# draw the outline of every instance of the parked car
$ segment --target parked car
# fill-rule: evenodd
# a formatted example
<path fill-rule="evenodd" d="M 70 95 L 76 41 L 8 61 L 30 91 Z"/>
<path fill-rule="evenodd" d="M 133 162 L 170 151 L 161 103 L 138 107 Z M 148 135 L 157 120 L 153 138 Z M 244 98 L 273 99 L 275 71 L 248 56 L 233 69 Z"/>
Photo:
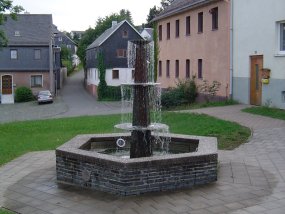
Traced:
<path fill-rule="evenodd" d="M 40 91 L 38 94 L 37 98 L 38 104 L 45 103 L 53 103 L 53 97 L 50 91 L 48 90 L 44 90 L 46 91 Z"/>

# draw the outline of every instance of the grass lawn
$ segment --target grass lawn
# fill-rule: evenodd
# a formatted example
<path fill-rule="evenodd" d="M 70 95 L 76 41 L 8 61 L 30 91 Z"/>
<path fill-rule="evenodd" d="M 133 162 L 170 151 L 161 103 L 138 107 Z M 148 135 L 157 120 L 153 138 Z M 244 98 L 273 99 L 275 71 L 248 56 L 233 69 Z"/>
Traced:
<path fill-rule="evenodd" d="M 14 213 L 0 208 L 0 214 L 12 214 Z"/>
<path fill-rule="evenodd" d="M 162 108 L 165 110 L 173 110 L 171 111 L 180 110 L 186 110 L 202 108 L 213 107 L 218 107 L 223 106 L 234 105 L 238 104 L 238 102 L 233 100 L 227 100 L 223 101 L 213 101 L 206 103 L 197 103 L 187 104 L 179 106 L 172 107 L 168 108 Z"/>
<path fill-rule="evenodd" d="M 53 150 L 70 139 L 79 134 L 106 133 L 115 131 L 114 130 L 113 126 L 120 121 L 120 115 L 107 116 L 92 116 L 69 118 L 33 121 L 17 122 L 2 124 L 0 124 L 0 165 L 4 164 L 19 156 L 28 152 L 34 151 Z M 235 123 L 220 120 L 209 116 L 203 115 L 183 113 L 174 113 L 168 112 L 163 114 L 163 122 L 169 125 L 172 133 L 209 136 L 214 136 L 218 138 L 219 145 L 219 149 L 232 149 L 245 142 L 250 135 L 250 130 Z"/>
<path fill-rule="evenodd" d="M 275 108 L 263 107 L 252 107 L 244 109 L 241 111 L 253 114 L 265 116 L 278 119 L 285 120 L 285 110 Z"/>

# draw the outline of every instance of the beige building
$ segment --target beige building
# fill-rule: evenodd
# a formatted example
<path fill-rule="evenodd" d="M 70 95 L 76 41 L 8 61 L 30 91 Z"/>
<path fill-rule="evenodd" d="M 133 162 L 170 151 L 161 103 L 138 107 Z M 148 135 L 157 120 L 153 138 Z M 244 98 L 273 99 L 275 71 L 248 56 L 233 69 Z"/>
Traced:
<path fill-rule="evenodd" d="M 157 22 L 159 51 L 158 74 L 157 81 L 161 83 L 162 88 L 175 87 L 179 80 L 190 78 L 195 75 L 197 79 L 197 85 L 201 84 L 204 79 L 211 83 L 215 80 L 220 82 L 221 86 L 217 96 L 229 97 L 231 92 L 230 85 L 230 1 L 226 0 L 176 0 L 153 20 Z"/>

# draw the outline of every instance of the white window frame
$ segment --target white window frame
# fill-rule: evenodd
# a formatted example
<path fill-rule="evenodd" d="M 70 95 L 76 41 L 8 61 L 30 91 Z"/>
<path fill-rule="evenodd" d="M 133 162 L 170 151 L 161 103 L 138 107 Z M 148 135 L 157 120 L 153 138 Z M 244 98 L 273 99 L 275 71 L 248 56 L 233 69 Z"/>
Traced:
<path fill-rule="evenodd" d="M 16 49 L 11 49 L 10 52 L 10 59 L 13 60 L 17 60 L 18 58 L 18 50 Z M 15 54 L 12 54 L 13 53 Z"/>
<path fill-rule="evenodd" d="M 281 25 L 283 24 L 285 28 L 285 21 L 279 21 L 281 22 L 277 22 L 277 36 L 278 34 L 277 39 L 277 49 L 278 55 L 285 55 L 285 50 L 281 50 Z M 285 35 L 283 35 L 284 36 L 285 38 Z"/>
<path fill-rule="evenodd" d="M 43 86 L 43 75 L 41 74 L 32 74 L 30 77 L 30 87 L 33 88 L 42 88 Z M 41 81 L 42 79 L 41 84 L 41 86 L 33 86 L 32 83 L 32 77 L 34 77 L 35 76 L 41 76 Z"/>

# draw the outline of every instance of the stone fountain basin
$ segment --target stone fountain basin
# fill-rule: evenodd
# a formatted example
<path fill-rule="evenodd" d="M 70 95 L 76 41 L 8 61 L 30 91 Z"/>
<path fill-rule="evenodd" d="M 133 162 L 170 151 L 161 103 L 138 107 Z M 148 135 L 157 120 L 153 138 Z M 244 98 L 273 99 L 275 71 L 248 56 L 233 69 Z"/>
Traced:
<path fill-rule="evenodd" d="M 172 148 L 180 150 L 180 154 L 169 154 L 162 156 L 156 156 L 132 159 L 126 159 L 93 151 L 96 147 L 100 148 L 104 147 L 108 148 L 111 146 L 115 147 L 117 139 L 121 137 L 125 138 L 129 138 L 131 134 L 125 134 L 118 133 L 114 134 L 79 135 L 69 141 L 56 149 L 56 163 L 57 179 L 58 183 L 68 184 L 101 191 L 123 196 L 132 195 L 138 195 L 149 192 L 170 190 L 186 188 L 209 183 L 217 180 L 217 167 L 218 159 L 216 138 L 173 134 L 167 134 L 166 137 L 171 137 L 170 149 Z M 181 153 L 181 148 L 185 149 L 185 153 Z"/>

